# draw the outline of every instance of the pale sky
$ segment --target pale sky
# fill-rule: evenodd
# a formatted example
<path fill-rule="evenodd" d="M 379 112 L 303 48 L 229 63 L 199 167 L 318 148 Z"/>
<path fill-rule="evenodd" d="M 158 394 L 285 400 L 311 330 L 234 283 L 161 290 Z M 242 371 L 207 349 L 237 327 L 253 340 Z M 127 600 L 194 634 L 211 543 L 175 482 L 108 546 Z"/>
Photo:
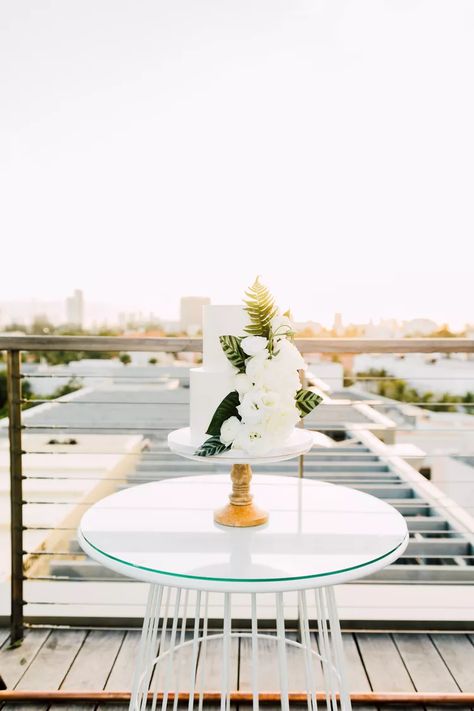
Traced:
<path fill-rule="evenodd" d="M 297 319 L 329 320 L 339 310 L 347 321 L 382 317 L 429 317 L 457 325 L 473 319 L 474 222 L 474 1 L 454 0 L 0 0 L 0 243 L 0 299 L 62 299 L 76 287 L 82 288 L 88 300 L 113 303 L 175 318 L 180 295 L 208 295 L 216 303 L 238 303 L 246 286 L 260 273 L 283 307 L 291 306 Z"/>

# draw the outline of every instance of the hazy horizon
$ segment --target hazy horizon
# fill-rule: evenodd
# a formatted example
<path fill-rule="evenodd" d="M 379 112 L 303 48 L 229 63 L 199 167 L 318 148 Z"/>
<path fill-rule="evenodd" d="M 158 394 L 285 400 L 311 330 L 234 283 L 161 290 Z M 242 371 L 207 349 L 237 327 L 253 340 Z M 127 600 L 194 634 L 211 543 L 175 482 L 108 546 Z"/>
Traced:
<path fill-rule="evenodd" d="M 468 0 L 193 0 L 30 0 L 1 0 L 0 13 L 0 188 L 4 201 L 0 222 L 3 254 L 8 268 L 1 271 L 0 300 L 64 300 L 76 287 L 84 290 L 86 301 L 116 304 L 117 310 L 153 312 L 165 319 L 177 318 L 180 295 L 208 295 L 214 303 L 237 303 L 258 273 L 284 309 L 290 306 L 298 320 L 331 323 L 334 312 L 341 312 L 346 322 L 424 317 L 459 328 L 474 320 L 472 311 L 474 116 L 474 4 Z"/>
<path fill-rule="evenodd" d="M 137 320 L 139 315 L 144 323 L 150 315 L 158 322 L 180 322 L 180 305 L 178 300 L 174 310 L 167 313 L 162 312 L 159 308 L 151 308 L 149 304 L 133 307 L 131 305 L 87 302 L 87 297 L 84 301 L 84 327 L 89 327 L 94 323 L 98 326 L 108 324 L 113 325 L 118 323 L 118 317 L 122 314 L 127 317 L 134 314 Z M 426 314 L 411 313 L 404 317 L 398 318 L 389 314 L 376 317 L 349 319 L 344 312 L 331 312 L 326 319 L 317 318 L 310 315 L 305 317 L 296 312 L 292 311 L 293 320 L 299 323 L 312 322 L 319 323 L 326 328 L 332 328 L 335 314 L 341 314 L 343 326 L 367 324 L 371 321 L 375 324 L 381 321 L 397 321 L 400 325 L 404 322 L 421 319 L 429 319 L 441 326 L 446 324 L 454 330 L 460 330 L 469 325 L 473 325 L 472 321 L 464 323 L 451 321 L 438 321 Z M 39 299 L 22 299 L 11 303 L 8 299 L 0 300 L 0 324 L 7 325 L 14 322 L 27 323 L 27 321 L 13 317 L 9 318 L 8 310 L 4 309 L 5 304 L 14 303 L 18 308 L 18 305 L 27 306 L 34 303 L 38 303 L 38 308 L 34 312 L 37 317 L 48 316 L 42 310 L 43 305 L 57 312 L 66 312 L 64 300 L 45 300 Z M 61 319 L 53 319 L 53 323 L 64 324 L 68 321 L 65 316 Z M 209 294 L 183 294 L 183 296 L 205 297 Z M 211 299 L 211 303 L 223 303 Z M 238 299 L 235 303 L 239 303 Z"/>

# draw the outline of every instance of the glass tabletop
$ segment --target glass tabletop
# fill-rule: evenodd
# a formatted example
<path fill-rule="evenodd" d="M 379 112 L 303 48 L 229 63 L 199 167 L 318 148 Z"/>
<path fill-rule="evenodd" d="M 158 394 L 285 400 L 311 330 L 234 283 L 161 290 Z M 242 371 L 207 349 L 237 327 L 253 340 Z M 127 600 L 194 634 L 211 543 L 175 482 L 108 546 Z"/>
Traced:
<path fill-rule="evenodd" d="M 131 577 L 143 580 L 211 590 L 299 589 L 310 586 L 331 584 L 361 577 L 383 567 L 400 555 L 408 540 L 406 523 L 398 511 L 379 499 L 350 488 L 290 477 L 260 475 L 253 477 L 252 488 L 255 502 L 270 512 L 268 525 L 239 530 L 214 524 L 213 511 L 226 503 L 231 484 L 229 475 L 208 475 L 181 478 L 136 486 L 111 495 L 91 507 L 83 516 L 79 529 L 79 539 L 85 551 L 106 566 Z"/>

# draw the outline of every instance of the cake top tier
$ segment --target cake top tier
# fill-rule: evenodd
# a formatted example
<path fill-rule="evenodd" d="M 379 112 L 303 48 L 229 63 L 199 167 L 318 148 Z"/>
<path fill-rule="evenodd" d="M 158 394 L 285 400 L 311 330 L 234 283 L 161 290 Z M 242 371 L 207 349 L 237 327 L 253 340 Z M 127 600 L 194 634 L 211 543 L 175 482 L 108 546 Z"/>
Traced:
<path fill-rule="evenodd" d="M 231 370 L 232 367 L 229 362 L 223 351 L 218 337 L 224 335 L 244 336 L 244 328 L 249 324 L 249 318 L 242 305 L 207 305 L 203 307 L 203 365 L 206 370 Z"/>

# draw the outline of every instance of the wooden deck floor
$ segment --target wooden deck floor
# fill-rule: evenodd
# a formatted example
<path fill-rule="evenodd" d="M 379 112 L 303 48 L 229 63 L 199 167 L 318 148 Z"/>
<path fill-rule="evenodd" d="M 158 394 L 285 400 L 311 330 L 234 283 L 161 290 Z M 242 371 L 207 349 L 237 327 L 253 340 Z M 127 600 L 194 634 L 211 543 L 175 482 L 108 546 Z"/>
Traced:
<path fill-rule="evenodd" d="M 8 631 L 0 629 L 0 674 L 9 689 L 33 690 L 106 690 L 125 691 L 130 688 L 132 672 L 140 633 L 136 630 L 79 630 L 37 629 L 29 630 L 21 647 L 10 649 L 8 645 Z M 458 633 L 345 633 L 344 638 L 350 689 L 354 692 L 372 691 L 474 692 L 474 635 Z M 248 640 L 233 640 L 232 684 L 234 689 L 251 690 L 251 670 Z M 260 644 L 259 676 L 261 689 L 272 691 L 277 687 L 278 672 L 271 642 Z M 221 652 L 219 642 L 208 645 L 206 668 L 206 689 L 217 690 L 220 684 Z M 292 652 L 289 647 L 290 687 L 294 690 L 305 690 L 304 668 L 296 652 Z M 46 711 L 91 709 L 91 706 L 34 704 L 24 706 L 9 703 L 3 706 L 4 711 L 25 708 Z M 180 689 L 185 692 L 190 686 L 183 673 Z M 100 710 L 118 708 L 109 704 Z"/>

